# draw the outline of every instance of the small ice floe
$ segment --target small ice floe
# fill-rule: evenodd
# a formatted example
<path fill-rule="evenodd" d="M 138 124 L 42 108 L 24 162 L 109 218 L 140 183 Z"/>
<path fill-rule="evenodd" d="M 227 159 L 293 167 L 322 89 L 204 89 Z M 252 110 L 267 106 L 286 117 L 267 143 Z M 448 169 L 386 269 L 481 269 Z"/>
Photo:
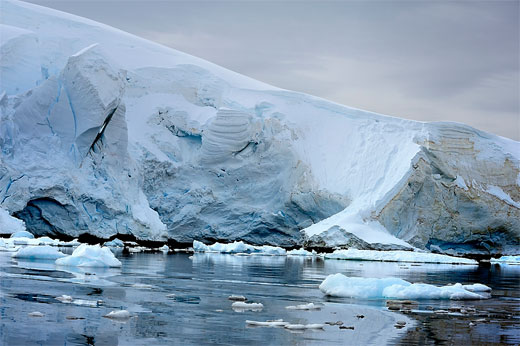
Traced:
<path fill-rule="evenodd" d="M 38 242 L 38 245 L 46 245 L 57 246 L 59 242 L 59 240 L 50 238 L 51 237 L 43 236 L 45 237 L 41 237 L 34 239 L 34 240 Z"/>
<path fill-rule="evenodd" d="M 284 327 L 290 323 L 282 320 L 284 319 L 277 319 L 277 320 L 257 321 L 250 320 L 246 320 L 246 324 L 249 326 L 269 327 Z"/>
<path fill-rule="evenodd" d="M 34 237 L 35 236 L 31 233 L 27 231 L 17 231 L 19 232 L 12 233 L 10 237 L 11 238 L 24 238 L 33 239 Z"/>
<path fill-rule="evenodd" d="M 503 256 L 499 258 L 491 258 L 490 262 L 492 263 L 499 264 L 503 263 L 506 264 L 520 264 L 520 255 L 515 255 L 517 256 Z"/>
<path fill-rule="evenodd" d="M 117 259 L 108 247 L 101 247 L 98 245 L 92 245 L 82 244 L 77 248 L 75 249 L 72 255 L 55 260 L 56 265 L 67 266 L 90 267 L 120 267 L 122 266 L 121 262 Z"/>
<path fill-rule="evenodd" d="M 59 241 L 58 244 L 59 246 L 68 247 L 72 247 L 79 246 L 81 243 L 77 240 L 79 239 L 74 239 L 70 241 Z"/>
<path fill-rule="evenodd" d="M 143 246 L 138 246 L 136 247 L 131 247 L 127 250 L 131 253 L 138 253 L 146 251 L 149 248 L 147 248 Z"/>
<path fill-rule="evenodd" d="M 159 250 L 165 253 L 167 253 L 171 250 L 170 249 L 166 244 L 164 245 L 163 246 L 159 248 Z"/>
<path fill-rule="evenodd" d="M 110 241 L 105 242 L 103 245 L 107 247 L 119 248 L 124 247 L 124 245 L 123 241 L 117 238 L 114 239 Z"/>
<path fill-rule="evenodd" d="M 47 245 L 43 246 L 29 246 L 22 248 L 17 252 L 12 255 L 12 257 L 17 258 L 33 259 L 50 260 L 54 260 L 67 256 L 54 247 Z"/>
<path fill-rule="evenodd" d="M 57 300 L 63 303 L 72 303 L 73 301 L 73 300 L 72 296 L 66 295 L 62 295 L 58 297 L 56 297 L 56 301 Z"/>
<path fill-rule="evenodd" d="M 341 321 L 328 321 L 330 322 L 325 322 L 325 324 L 332 326 L 339 325 L 337 326 L 341 326 L 345 323 Z"/>
<path fill-rule="evenodd" d="M 290 330 L 297 330 L 316 329 L 323 329 L 325 326 L 325 324 L 288 324 L 283 327 Z"/>
<path fill-rule="evenodd" d="M 485 285 L 468 285 L 469 289 L 459 283 L 440 287 L 428 284 L 417 283 L 413 283 L 397 278 L 370 278 L 348 277 L 340 273 L 330 275 L 320 284 L 319 289 L 328 296 L 347 297 L 361 299 L 382 299 L 386 298 L 395 299 L 450 299 L 454 300 L 487 299 L 490 297 L 489 291 L 483 291 Z"/>
<path fill-rule="evenodd" d="M 228 244 L 216 243 L 212 245 L 206 245 L 201 242 L 194 240 L 193 245 L 194 252 L 224 253 L 231 254 L 244 254 L 267 255 L 274 255 L 279 256 L 286 255 L 286 250 L 281 248 L 267 245 L 261 246 L 255 246 L 247 244 L 241 241 L 237 241 Z"/>
<path fill-rule="evenodd" d="M 301 248 L 302 249 L 297 249 L 291 250 L 287 252 L 287 255 L 294 256 L 316 256 L 316 252 L 314 250 L 311 252 Z"/>
<path fill-rule="evenodd" d="M 155 287 L 153 285 L 140 283 L 134 283 L 136 284 L 132 284 L 131 287 L 139 289 L 151 289 Z"/>
<path fill-rule="evenodd" d="M 127 320 L 131 318 L 132 317 L 129 311 L 125 310 L 115 310 L 108 313 L 108 314 L 103 316 L 103 317 L 116 320 Z"/>
<path fill-rule="evenodd" d="M 34 312 L 28 313 L 28 316 L 33 317 L 44 317 L 44 314 L 42 312 L 36 311 Z"/>
<path fill-rule="evenodd" d="M 232 295 L 228 297 L 229 300 L 236 301 L 245 301 L 248 299 L 244 296 L 240 295 Z"/>
<path fill-rule="evenodd" d="M 423 252 L 405 251 L 388 251 L 366 250 L 359 250 L 354 248 L 350 248 L 346 250 L 337 250 L 330 254 L 325 254 L 325 259 L 354 260 L 379 261 L 392 262 L 432 263 L 453 264 L 459 264 L 478 265 L 477 261 L 469 259 L 439 254 Z"/>
<path fill-rule="evenodd" d="M 471 292 L 490 292 L 492 289 L 489 287 L 485 285 L 479 283 L 475 283 L 477 284 L 463 285 L 463 288 Z"/>
<path fill-rule="evenodd" d="M 321 305 L 317 305 L 313 303 L 307 303 L 309 304 L 304 304 L 292 306 L 286 306 L 286 309 L 293 310 L 320 310 L 322 306 Z"/>
<path fill-rule="evenodd" d="M 237 301 L 232 304 L 232 309 L 238 312 L 242 312 L 247 310 L 256 311 L 260 311 L 264 308 L 262 303 L 246 303 L 241 301 Z"/>

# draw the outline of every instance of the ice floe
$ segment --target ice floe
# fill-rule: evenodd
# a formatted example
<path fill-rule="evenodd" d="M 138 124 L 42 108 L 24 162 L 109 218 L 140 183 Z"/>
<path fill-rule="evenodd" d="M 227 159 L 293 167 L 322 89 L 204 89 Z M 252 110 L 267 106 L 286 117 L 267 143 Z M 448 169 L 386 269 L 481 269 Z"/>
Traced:
<path fill-rule="evenodd" d="M 57 248 L 47 245 L 43 246 L 29 246 L 21 248 L 20 250 L 12 255 L 12 257 L 18 258 L 35 259 L 50 260 L 54 260 L 67 256 L 61 252 Z"/>
<path fill-rule="evenodd" d="M 489 261 L 492 263 L 505 263 L 516 264 L 520 264 L 520 255 L 515 255 L 517 256 L 503 256 L 499 258 L 493 258 Z"/>
<path fill-rule="evenodd" d="M 284 328 L 292 330 L 296 330 L 315 329 L 322 329 L 326 326 L 323 324 L 288 324 L 284 326 Z"/>
<path fill-rule="evenodd" d="M 264 306 L 263 305 L 262 303 L 246 303 L 241 301 L 237 301 L 232 304 L 232 309 L 236 311 L 245 311 L 247 310 L 258 311 L 262 310 Z"/>
<path fill-rule="evenodd" d="M 127 320 L 132 317 L 129 311 L 125 310 L 115 310 L 108 313 L 108 314 L 103 316 L 103 317 L 111 319 L 120 320 Z"/>
<path fill-rule="evenodd" d="M 396 278 L 370 278 L 348 277 L 340 273 L 330 275 L 320 284 L 319 289 L 328 296 L 346 297 L 360 299 L 382 299 L 386 298 L 393 299 L 450 299 L 455 300 L 486 299 L 490 297 L 488 292 L 492 289 L 484 285 L 462 285 L 459 283 L 453 285 L 441 286 L 419 283 L 411 283 L 402 279 Z"/>
<path fill-rule="evenodd" d="M 108 247 L 101 247 L 98 245 L 93 245 L 81 244 L 70 256 L 64 257 L 56 260 L 56 265 L 67 266 L 90 267 L 121 267 L 121 263 L 113 254 Z"/>
<path fill-rule="evenodd" d="M 108 241 L 104 243 L 104 246 L 109 247 L 113 247 L 115 248 L 120 247 L 124 247 L 124 245 L 123 241 L 117 238 L 114 239 L 110 241 Z"/>
<path fill-rule="evenodd" d="M 376 261 L 397 262 L 426 263 L 457 264 L 465 264 L 476 265 L 479 263 L 474 260 L 433 253 L 408 251 L 388 251 L 366 250 L 359 250 L 354 248 L 350 248 L 346 250 L 337 250 L 329 254 L 325 254 L 325 259 L 356 260 Z"/>
<path fill-rule="evenodd" d="M 241 295 L 232 295 L 228 297 L 229 300 L 236 301 L 246 301 L 247 299 L 247 298 Z"/>
<path fill-rule="evenodd" d="M 321 305 L 317 305 L 313 303 L 307 303 L 309 304 L 304 304 L 292 306 L 286 306 L 286 309 L 293 310 L 317 310 L 321 309 L 322 306 Z"/>
<path fill-rule="evenodd" d="M 195 252 L 200 252 L 238 254 L 245 254 L 268 255 L 275 255 L 282 256 L 287 254 L 286 250 L 282 248 L 267 245 L 261 246 L 255 246 L 247 244 L 241 241 L 236 241 L 232 243 L 227 244 L 219 243 L 218 242 L 211 245 L 206 245 L 199 241 L 195 240 L 193 242 L 193 248 Z"/>
<path fill-rule="evenodd" d="M 276 319 L 278 320 L 258 321 L 250 320 L 246 320 L 246 324 L 250 326 L 269 327 L 286 327 L 284 326 L 291 324 L 288 322 L 282 320 L 284 319 Z"/>
<path fill-rule="evenodd" d="M 287 255 L 296 256 L 315 256 L 317 255 L 315 251 L 310 252 L 302 248 L 301 249 L 297 249 L 291 250 L 287 252 Z"/>

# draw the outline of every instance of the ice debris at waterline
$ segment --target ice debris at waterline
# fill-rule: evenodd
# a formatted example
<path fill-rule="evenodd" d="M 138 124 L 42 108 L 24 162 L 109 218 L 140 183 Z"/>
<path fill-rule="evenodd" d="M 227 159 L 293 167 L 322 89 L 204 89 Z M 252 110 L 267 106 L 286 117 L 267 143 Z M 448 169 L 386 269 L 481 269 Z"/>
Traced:
<path fill-rule="evenodd" d="M 129 311 L 125 310 L 116 310 L 108 313 L 108 314 L 103 316 L 103 317 L 116 320 L 127 320 L 131 318 L 132 317 Z"/>
<path fill-rule="evenodd" d="M 98 245 L 92 245 L 82 244 L 73 251 L 72 255 L 62 258 L 56 260 L 56 265 L 67 266 L 90 267 L 120 267 L 122 266 L 121 262 L 117 259 L 108 247 L 101 247 Z"/>
<path fill-rule="evenodd" d="M 250 326 L 269 327 L 286 327 L 284 326 L 291 324 L 288 322 L 282 320 L 284 319 L 278 319 L 276 320 L 258 321 L 250 320 L 246 320 L 246 324 Z"/>
<path fill-rule="evenodd" d="M 459 264 L 478 265 L 477 261 L 471 259 L 455 257 L 446 255 L 423 252 L 409 251 L 388 251 L 366 250 L 359 250 L 354 248 L 350 248 L 346 250 L 337 250 L 332 253 L 323 255 L 327 259 L 352 260 L 381 261 L 392 262 L 430 263 L 453 264 Z"/>
<path fill-rule="evenodd" d="M 322 307 L 322 305 L 317 305 L 313 303 L 309 303 L 307 304 L 303 304 L 292 306 L 286 306 L 286 309 L 291 310 L 320 310 Z"/>
<path fill-rule="evenodd" d="M 316 256 L 317 254 L 314 250 L 311 252 L 306 250 L 302 248 L 298 249 L 296 249 L 288 251 L 287 250 L 287 255 L 296 256 Z"/>
<path fill-rule="evenodd" d="M 344 297 L 360 299 L 444 299 L 461 300 L 484 299 L 490 298 L 490 288 L 482 284 L 474 285 L 462 285 L 458 283 L 454 285 L 441 286 L 441 287 L 428 284 L 417 283 L 413 283 L 397 278 L 372 278 L 348 277 L 340 273 L 330 275 L 320 284 L 319 289 L 328 296 Z"/>
<path fill-rule="evenodd" d="M 492 263 L 497 263 L 516 264 L 520 264 L 520 255 L 512 256 L 513 255 L 509 256 L 503 256 L 499 258 L 493 258 L 489 261 Z"/>
<path fill-rule="evenodd" d="M 32 259 L 55 260 L 67 256 L 61 252 L 57 248 L 47 245 L 42 246 L 29 246 L 22 248 L 17 252 L 12 255 L 12 257 L 17 258 Z"/>
<path fill-rule="evenodd" d="M 241 241 L 230 243 L 229 244 L 215 243 L 212 245 L 206 245 L 199 241 L 195 240 L 193 242 L 193 248 L 195 252 L 223 253 L 234 254 L 245 253 L 249 254 L 266 255 L 277 255 L 282 256 L 287 254 L 286 250 L 279 247 L 270 246 L 266 245 L 262 246 L 255 246 L 247 244 Z"/>

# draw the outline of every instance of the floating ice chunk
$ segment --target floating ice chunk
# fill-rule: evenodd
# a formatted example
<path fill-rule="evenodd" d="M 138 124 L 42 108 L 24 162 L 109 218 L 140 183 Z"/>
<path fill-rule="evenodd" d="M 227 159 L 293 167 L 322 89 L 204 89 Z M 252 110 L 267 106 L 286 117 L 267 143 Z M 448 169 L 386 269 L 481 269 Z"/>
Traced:
<path fill-rule="evenodd" d="M 55 260 L 57 265 L 67 266 L 90 267 L 121 267 L 121 263 L 113 254 L 108 247 L 101 247 L 98 245 L 92 245 L 82 244 L 77 248 L 75 249 L 72 255 Z"/>
<path fill-rule="evenodd" d="M 515 255 L 517 256 L 503 256 L 497 259 L 498 258 L 493 258 L 489 261 L 492 263 L 505 263 L 520 264 L 520 255 Z"/>
<path fill-rule="evenodd" d="M 68 246 L 72 247 L 77 246 L 81 244 L 78 240 L 79 239 L 74 239 L 72 240 L 67 242 L 65 241 L 60 241 L 58 244 L 59 246 L 70 247 Z"/>
<path fill-rule="evenodd" d="M 34 311 L 36 312 L 32 312 L 28 314 L 28 316 L 33 317 L 44 317 L 44 314 L 38 311 Z"/>
<path fill-rule="evenodd" d="M 489 298 L 489 294 L 479 291 L 479 293 L 473 292 L 467 289 L 461 284 L 450 285 L 441 287 L 428 284 L 416 283 L 413 284 L 407 281 L 397 278 L 370 278 L 348 277 L 339 273 L 328 276 L 320 285 L 319 289 L 327 295 L 341 297 L 347 297 L 361 299 L 381 299 L 385 298 L 394 299 L 450 299 L 454 300 L 471 299 L 485 299 Z"/>
<path fill-rule="evenodd" d="M 123 241 L 117 238 L 116 238 L 112 240 L 104 243 L 104 246 L 109 247 L 113 247 L 115 248 L 120 247 L 124 247 L 124 245 Z"/>
<path fill-rule="evenodd" d="M 113 311 L 112 311 L 106 315 L 103 316 L 103 317 L 112 319 L 121 320 L 126 320 L 132 317 L 128 310 L 115 310 Z"/>
<path fill-rule="evenodd" d="M 462 264 L 478 265 L 478 262 L 474 260 L 464 258 L 460 258 L 446 255 L 421 252 L 405 251 L 388 251 L 366 250 L 359 250 L 354 248 L 350 248 L 346 250 L 337 250 L 330 254 L 325 254 L 326 259 L 358 260 L 376 261 L 399 262 L 424 263 Z"/>
<path fill-rule="evenodd" d="M 62 295 L 58 297 L 56 297 L 56 300 L 60 301 L 64 303 L 72 303 L 73 299 L 72 296 L 66 295 Z"/>
<path fill-rule="evenodd" d="M 131 285 L 131 287 L 139 289 L 151 289 L 155 286 L 148 284 L 138 283 L 134 283 L 136 284 Z"/>
<path fill-rule="evenodd" d="M 316 252 L 314 251 L 310 252 L 302 248 L 301 249 L 297 249 L 291 250 L 287 252 L 287 255 L 298 256 L 315 256 L 316 254 Z"/>
<path fill-rule="evenodd" d="M 10 238 L 26 238 L 33 239 L 34 237 L 35 236 L 31 233 L 24 230 L 23 231 L 19 231 L 11 234 Z"/>
<path fill-rule="evenodd" d="M 282 248 L 266 245 L 259 247 L 254 247 L 255 249 L 254 253 L 258 253 L 266 255 L 270 255 L 281 256 L 286 255 L 286 250 Z"/>
<path fill-rule="evenodd" d="M 246 301 L 247 299 L 247 298 L 241 295 L 232 295 L 228 297 L 229 300 L 236 301 Z"/>
<path fill-rule="evenodd" d="M 267 245 L 261 246 L 255 246 L 243 243 L 242 241 L 235 242 L 227 244 L 219 243 L 218 242 L 208 246 L 198 241 L 194 240 L 193 243 L 193 248 L 195 252 L 213 252 L 218 253 L 241 254 L 250 254 L 273 255 L 286 255 L 286 250 L 281 248 Z"/>
<path fill-rule="evenodd" d="M 170 251 L 170 248 L 166 245 L 164 245 L 158 249 L 163 252 L 167 252 L 166 253 Z"/>
<path fill-rule="evenodd" d="M 47 245 L 43 246 L 29 246 L 22 248 L 17 252 L 12 255 L 12 257 L 19 258 L 35 259 L 50 260 L 54 260 L 67 256 L 54 247 Z"/>
<path fill-rule="evenodd" d="M 42 237 L 41 237 L 34 239 L 39 243 L 37 244 L 48 245 L 58 245 L 59 241 L 60 240 L 54 239 L 52 239 L 46 236 Z"/>
<path fill-rule="evenodd" d="M 246 310 L 259 311 L 263 309 L 263 304 L 261 303 L 246 303 L 241 301 L 237 301 L 232 304 L 232 309 L 236 311 L 244 311 Z"/>
<path fill-rule="evenodd" d="M 474 284 L 468 285 L 463 285 L 463 288 L 466 290 L 473 292 L 490 292 L 492 289 L 489 287 L 485 285 L 478 283 Z"/>
<path fill-rule="evenodd" d="M 322 329 L 326 326 L 323 324 L 288 324 L 284 326 L 286 329 L 295 330 L 315 329 Z"/>
<path fill-rule="evenodd" d="M 251 326 L 255 326 L 274 327 L 284 327 L 290 323 L 282 320 L 284 319 L 277 319 L 279 320 L 265 321 L 260 321 L 246 320 L 246 324 L 250 325 Z"/>
<path fill-rule="evenodd" d="M 307 303 L 309 304 L 304 304 L 293 306 L 286 306 L 286 309 L 293 310 L 317 310 L 321 309 L 321 306 L 313 303 Z"/>

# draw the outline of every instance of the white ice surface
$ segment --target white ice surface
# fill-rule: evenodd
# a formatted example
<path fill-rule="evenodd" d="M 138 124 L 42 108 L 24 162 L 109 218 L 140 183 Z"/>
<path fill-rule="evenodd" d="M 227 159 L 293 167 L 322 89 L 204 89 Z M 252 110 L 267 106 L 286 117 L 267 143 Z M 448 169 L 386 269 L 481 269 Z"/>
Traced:
<path fill-rule="evenodd" d="M 108 247 L 101 247 L 98 245 L 92 245 L 82 244 L 73 251 L 72 255 L 62 258 L 56 260 L 56 265 L 65 266 L 92 267 L 120 267 L 122 266 L 121 262 L 117 259 Z"/>
<path fill-rule="evenodd" d="M 8 212 L 8 211 L 0 207 L 0 234 L 14 234 L 20 232 L 25 232 L 25 225 L 23 221 L 19 219 L 12 217 Z"/>
<path fill-rule="evenodd" d="M 341 297 L 346 297 L 358 299 L 446 299 L 459 300 L 486 299 L 491 296 L 485 292 L 490 290 L 487 286 L 479 284 L 478 286 L 472 285 L 465 286 L 458 283 L 453 285 L 441 286 L 419 283 L 411 283 L 402 279 L 396 278 L 374 278 L 348 277 L 340 273 L 330 275 L 320 284 L 319 289 L 327 295 Z"/>
<path fill-rule="evenodd" d="M 57 248 L 47 245 L 43 246 L 29 246 L 21 248 L 18 252 L 14 253 L 12 257 L 18 258 L 37 259 L 50 260 L 54 260 L 67 256 L 61 252 Z"/>
<path fill-rule="evenodd" d="M 512 256 L 503 256 L 499 258 L 493 258 L 489 261 L 492 263 L 505 263 L 520 264 L 520 255 L 515 255 L 517 256 L 510 255 Z"/>
<path fill-rule="evenodd" d="M 405 251 L 387 251 L 365 250 L 359 250 L 354 248 L 350 248 L 346 250 L 337 250 L 332 253 L 323 255 L 327 259 L 352 260 L 381 261 L 392 262 L 432 263 L 455 264 L 461 264 L 478 265 L 477 261 L 470 259 L 450 256 L 425 252 Z"/>
<path fill-rule="evenodd" d="M 193 248 L 195 252 L 224 253 L 235 254 L 242 253 L 240 254 L 248 253 L 246 254 L 267 255 L 285 255 L 287 254 L 286 250 L 279 247 L 267 246 L 268 245 L 260 246 L 255 246 L 247 244 L 241 241 L 231 243 L 227 244 L 219 243 L 218 242 L 208 246 L 199 241 L 195 240 L 193 242 Z"/>

